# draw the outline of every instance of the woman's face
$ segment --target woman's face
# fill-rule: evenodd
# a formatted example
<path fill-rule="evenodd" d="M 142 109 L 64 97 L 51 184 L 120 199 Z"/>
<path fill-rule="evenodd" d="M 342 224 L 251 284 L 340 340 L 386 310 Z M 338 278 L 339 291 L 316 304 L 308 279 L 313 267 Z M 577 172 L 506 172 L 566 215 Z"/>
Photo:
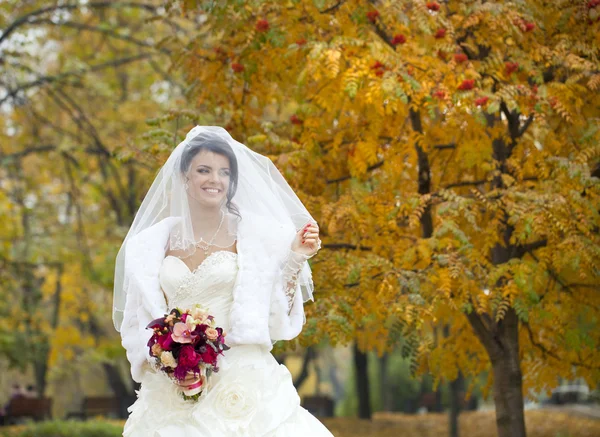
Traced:
<path fill-rule="evenodd" d="M 207 150 L 201 150 L 192 160 L 187 174 L 188 180 L 188 194 L 193 198 L 200 203 L 211 207 L 218 206 L 224 201 L 229 187 L 230 179 L 230 172 L 229 161 L 227 157 Z"/>

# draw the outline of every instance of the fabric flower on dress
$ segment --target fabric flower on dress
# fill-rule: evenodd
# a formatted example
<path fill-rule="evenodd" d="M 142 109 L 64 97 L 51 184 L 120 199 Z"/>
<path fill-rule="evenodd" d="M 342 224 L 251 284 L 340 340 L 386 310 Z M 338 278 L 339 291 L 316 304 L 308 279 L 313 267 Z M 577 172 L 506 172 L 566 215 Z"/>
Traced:
<path fill-rule="evenodd" d="M 251 424 L 258 410 L 260 404 L 260 400 L 258 394 L 261 388 L 252 383 L 252 378 L 239 378 L 223 380 L 210 391 L 205 401 L 205 405 L 211 405 L 214 415 L 228 430 L 230 435 L 247 435 Z"/>

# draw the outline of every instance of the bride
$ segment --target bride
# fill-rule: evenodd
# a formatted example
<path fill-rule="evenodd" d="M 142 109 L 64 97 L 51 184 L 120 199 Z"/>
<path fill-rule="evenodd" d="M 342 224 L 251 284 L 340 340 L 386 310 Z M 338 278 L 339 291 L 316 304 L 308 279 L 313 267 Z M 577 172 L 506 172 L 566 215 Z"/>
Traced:
<path fill-rule="evenodd" d="M 226 437 L 333 436 L 322 424 L 302 407 L 288 370 L 269 353 L 275 341 L 292 339 L 299 334 L 305 321 L 303 303 L 312 298 L 313 284 L 308 259 L 320 249 L 319 230 L 314 220 L 271 161 L 236 141 L 221 127 L 195 126 L 174 150 L 160 171 L 143 201 L 116 259 L 113 320 L 127 354 L 133 379 L 142 384 L 122 433 L 127 437 Z M 201 379 L 190 372 L 184 380 L 173 379 L 157 368 L 149 352 L 153 331 L 145 328 L 152 320 L 163 317 L 173 308 L 189 309 L 196 304 L 203 305 L 226 333 L 225 342 L 231 348 L 218 357 L 219 371 L 212 374 L 197 401 L 184 398 L 184 388 L 197 386 Z"/>

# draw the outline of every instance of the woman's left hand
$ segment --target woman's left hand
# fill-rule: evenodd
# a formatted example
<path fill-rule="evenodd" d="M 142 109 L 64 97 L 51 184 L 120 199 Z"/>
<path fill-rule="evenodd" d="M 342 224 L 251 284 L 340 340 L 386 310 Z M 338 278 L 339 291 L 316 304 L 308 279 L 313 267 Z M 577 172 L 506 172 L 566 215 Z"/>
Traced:
<path fill-rule="evenodd" d="M 309 256 L 316 254 L 320 247 L 319 230 L 317 223 L 309 223 L 298 231 L 292 245 L 292 251 Z"/>

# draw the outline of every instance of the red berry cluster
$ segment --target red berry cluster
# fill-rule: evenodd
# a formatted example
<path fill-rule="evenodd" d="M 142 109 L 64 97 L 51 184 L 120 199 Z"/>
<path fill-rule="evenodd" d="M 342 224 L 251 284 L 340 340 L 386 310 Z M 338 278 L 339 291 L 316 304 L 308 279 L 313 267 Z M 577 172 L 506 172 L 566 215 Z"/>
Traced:
<path fill-rule="evenodd" d="M 296 43 L 298 46 L 302 46 L 306 44 L 307 42 L 307 40 L 303 38 L 301 38 L 297 40 Z"/>
<path fill-rule="evenodd" d="M 372 10 L 374 11 L 368 11 L 366 15 L 369 21 L 373 23 L 375 23 L 380 14 L 379 13 L 377 10 Z"/>
<path fill-rule="evenodd" d="M 454 56 L 454 60 L 458 63 L 462 63 L 467 61 L 468 59 L 467 55 L 463 53 L 456 53 Z"/>
<path fill-rule="evenodd" d="M 484 96 L 476 99 L 474 101 L 477 106 L 483 106 L 488 102 L 489 98 Z"/>
<path fill-rule="evenodd" d="M 600 0 L 589 0 L 587 4 L 587 8 L 590 9 L 594 8 L 599 5 L 600 5 Z"/>
<path fill-rule="evenodd" d="M 244 67 L 242 64 L 238 63 L 232 63 L 231 66 L 232 70 L 237 73 L 243 72 L 244 71 Z"/>
<path fill-rule="evenodd" d="M 446 93 L 442 90 L 437 90 L 433 92 L 432 95 L 434 97 L 441 100 L 445 98 L 446 97 Z"/>
<path fill-rule="evenodd" d="M 378 61 L 376 61 L 371 67 L 372 70 L 376 70 L 375 71 L 376 76 L 380 77 L 383 76 L 384 73 L 387 68 L 386 67 L 384 64 Z"/>
<path fill-rule="evenodd" d="M 255 27 L 258 32 L 264 32 L 268 31 L 270 26 L 268 21 L 264 19 L 259 19 L 261 20 L 257 20 Z"/>
<path fill-rule="evenodd" d="M 427 8 L 432 11 L 439 11 L 440 7 L 440 4 L 436 2 L 432 1 L 433 2 L 427 2 L 426 5 Z"/>
<path fill-rule="evenodd" d="M 434 35 L 435 38 L 437 39 L 441 39 L 445 37 L 446 35 L 447 30 L 444 28 L 439 28 Z"/>
<path fill-rule="evenodd" d="M 505 71 L 507 75 L 509 75 L 518 70 L 519 66 L 519 64 L 515 62 L 506 62 L 505 65 Z"/>
<path fill-rule="evenodd" d="M 466 79 L 458 86 L 458 90 L 464 91 L 471 90 L 473 89 L 475 84 L 475 80 L 473 79 Z"/>
<path fill-rule="evenodd" d="M 296 114 L 294 114 L 290 117 L 290 121 L 292 124 L 299 125 L 303 124 L 303 120 L 299 118 Z"/>
<path fill-rule="evenodd" d="M 399 44 L 404 44 L 406 41 L 406 37 L 402 34 L 398 34 L 394 36 L 391 41 L 391 44 L 395 46 Z"/>

